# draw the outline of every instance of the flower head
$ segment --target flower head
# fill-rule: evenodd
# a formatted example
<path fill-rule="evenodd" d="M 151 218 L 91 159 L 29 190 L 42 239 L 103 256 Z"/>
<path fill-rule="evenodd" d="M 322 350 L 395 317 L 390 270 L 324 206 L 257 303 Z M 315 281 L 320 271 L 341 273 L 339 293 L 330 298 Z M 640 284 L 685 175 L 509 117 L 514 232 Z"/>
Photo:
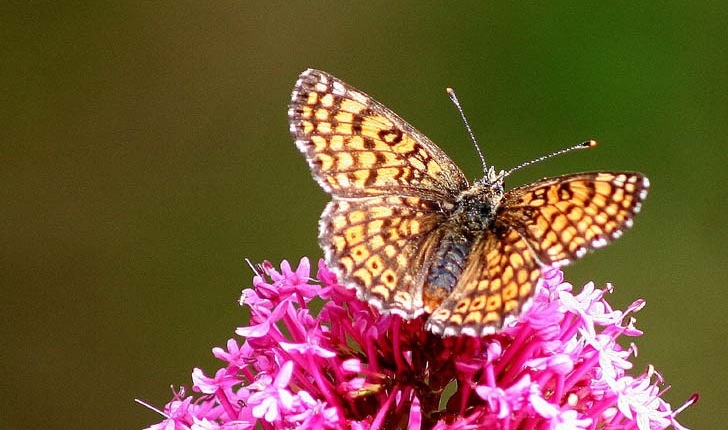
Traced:
<path fill-rule="evenodd" d="M 213 348 L 213 354 L 225 364 L 209 378 L 198 368 L 192 374 L 196 396 L 178 395 L 164 407 L 166 420 L 148 429 L 286 429 L 290 428 L 333 429 L 457 429 L 480 428 L 503 429 L 646 429 L 683 428 L 674 420 L 677 413 L 661 398 L 660 377 L 652 368 L 640 374 L 630 374 L 635 347 L 623 348 L 617 339 L 641 335 L 631 315 L 645 304 L 637 301 L 624 312 L 612 309 L 603 296 L 609 291 L 597 289 L 590 282 L 576 295 L 559 270 L 547 270 L 539 284 L 531 307 L 513 324 L 497 334 L 480 338 L 464 336 L 442 338 L 423 329 L 426 316 L 406 321 L 395 315 L 383 315 L 355 297 L 354 292 L 338 284 L 335 276 L 320 261 L 316 278 L 311 280 L 309 262 L 304 257 L 295 271 L 284 261 L 279 272 L 269 262 L 257 267 L 252 289 L 244 290 L 240 303 L 250 309 L 250 323 L 235 330 L 240 338 L 228 340 L 226 348 Z"/>

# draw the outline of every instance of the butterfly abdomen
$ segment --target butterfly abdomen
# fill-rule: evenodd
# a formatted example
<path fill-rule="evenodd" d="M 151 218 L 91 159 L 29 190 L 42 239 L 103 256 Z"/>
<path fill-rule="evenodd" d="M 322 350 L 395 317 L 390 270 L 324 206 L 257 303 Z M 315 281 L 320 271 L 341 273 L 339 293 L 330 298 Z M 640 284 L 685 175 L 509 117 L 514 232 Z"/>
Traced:
<path fill-rule="evenodd" d="M 433 263 L 428 270 L 424 287 L 424 297 L 425 309 L 431 313 L 436 308 L 450 295 L 458 280 L 463 270 L 472 246 L 473 240 L 460 232 L 448 228 L 430 259 Z"/>

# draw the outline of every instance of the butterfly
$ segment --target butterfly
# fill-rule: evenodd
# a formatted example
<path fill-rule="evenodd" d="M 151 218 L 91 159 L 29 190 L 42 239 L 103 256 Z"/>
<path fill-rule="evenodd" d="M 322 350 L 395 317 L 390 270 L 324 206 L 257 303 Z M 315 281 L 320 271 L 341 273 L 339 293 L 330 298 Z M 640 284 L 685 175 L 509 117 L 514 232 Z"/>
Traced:
<path fill-rule="evenodd" d="M 288 114 L 290 130 L 300 151 L 304 154 L 315 180 L 332 198 L 321 215 L 319 240 L 326 263 L 345 286 L 355 289 L 358 297 L 383 312 L 411 319 L 427 313 L 426 329 L 441 336 L 465 335 L 483 336 L 499 332 L 529 307 L 538 281 L 546 267 L 561 267 L 619 237 L 631 224 L 648 192 L 649 180 L 637 172 L 588 172 L 543 179 L 505 192 L 504 179 L 508 173 L 484 166 L 485 175 L 471 185 L 459 167 L 433 142 L 379 102 L 325 72 L 311 69 L 302 72 L 294 88 Z M 597 142 L 589 141 L 582 145 L 591 147 Z"/>

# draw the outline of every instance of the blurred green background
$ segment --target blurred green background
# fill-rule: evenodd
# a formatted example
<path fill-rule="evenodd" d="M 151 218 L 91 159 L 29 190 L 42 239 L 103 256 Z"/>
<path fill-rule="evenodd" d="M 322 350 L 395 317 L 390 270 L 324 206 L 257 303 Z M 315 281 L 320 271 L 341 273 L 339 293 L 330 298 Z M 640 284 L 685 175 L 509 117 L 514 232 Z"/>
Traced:
<path fill-rule="evenodd" d="M 472 179 L 481 176 L 478 158 L 444 89 L 454 86 L 490 162 L 501 169 L 592 137 L 601 141 L 596 149 L 563 156 L 513 174 L 508 185 L 513 186 L 546 176 L 596 169 L 642 170 L 654 186 L 634 229 L 612 245 L 566 269 L 567 278 L 579 286 L 588 280 L 616 285 L 611 301 L 622 308 L 641 296 L 649 304 L 637 317 L 645 335 L 638 339 L 637 371 L 653 363 L 672 387 L 664 396 L 676 407 L 697 390 L 701 403 L 681 415 L 683 424 L 696 429 L 722 427 L 728 419 L 728 344 L 726 339 L 726 203 L 728 124 L 728 7 L 722 2 L 601 3 L 557 2 L 547 6 L 470 2 L 422 6 L 419 2 L 313 3 L 309 5 L 259 2 L 69 3 L 2 5 L 0 24 L 1 67 L 0 228 L 2 414 L 1 429 L 144 428 L 162 418 L 132 401 L 138 397 L 160 407 L 170 398 L 170 384 L 190 386 L 190 372 L 196 365 L 213 374 L 218 364 L 209 349 L 224 343 L 247 318 L 236 301 L 253 276 L 243 260 L 318 258 L 317 220 L 327 198 L 313 180 L 288 131 L 286 112 L 290 93 L 299 73 L 307 67 L 321 68 L 376 97 L 442 146 Z"/>

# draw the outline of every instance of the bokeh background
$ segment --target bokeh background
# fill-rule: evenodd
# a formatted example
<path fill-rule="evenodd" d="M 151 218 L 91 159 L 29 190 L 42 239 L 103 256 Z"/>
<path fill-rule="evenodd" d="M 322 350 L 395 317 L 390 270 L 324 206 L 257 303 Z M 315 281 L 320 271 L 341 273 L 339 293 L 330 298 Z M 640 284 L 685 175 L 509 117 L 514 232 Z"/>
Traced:
<path fill-rule="evenodd" d="M 570 154 L 523 170 L 509 178 L 511 186 L 552 175 L 595 169 L 642 170 L 654 186 L 634 229 L 612 245 L 567 268 L 567 278 L 579 286 L 589 280 L 614 283 L 613 303 L 621 308 L 641 297 L 649 304 L 637 317 L 645 335 L 638 339 L 637 371 L 653 363 L 672 387 L 664 396 L 676 407 L 697 390 L 701 403 L 682 414 L 682 423 L 693 428 L 721 428 L 728 419 L 728 347 L 725 308 L 728 301 L 726 251 L 728 108 L 728 7 L 722 2 L 599 3 L 557 2 L 547 5 L 469 2 L 425 6 L 415 2 L 310 3 L 224 2 L 130 2 L 5 4 L 0 15 L 0 199 L 1 370 L 1 429 L 144 428 L 162 418 L 132 401 L 136 397 L 161 407 L 170 397 L 170 384 L 190 386 L 190 372 L 195 365 L 213 373 L 218 366 L 209 349 L 224 343 L 247 318 L 236 301 L 253 276 L 244 261 L 318 259 L 317 220 L 327 198 L 312 179 L 288 132 L 286 113 L 290 93 L 299 73 L 310 66 L 323 69 L 378 98 L 443 147 L 472 179 L 481 175 L 478 158 L 444 89 L 454 86 L 490 162 L 501 169 L 592 137 L 601 140 L 597 149 Z"/>

